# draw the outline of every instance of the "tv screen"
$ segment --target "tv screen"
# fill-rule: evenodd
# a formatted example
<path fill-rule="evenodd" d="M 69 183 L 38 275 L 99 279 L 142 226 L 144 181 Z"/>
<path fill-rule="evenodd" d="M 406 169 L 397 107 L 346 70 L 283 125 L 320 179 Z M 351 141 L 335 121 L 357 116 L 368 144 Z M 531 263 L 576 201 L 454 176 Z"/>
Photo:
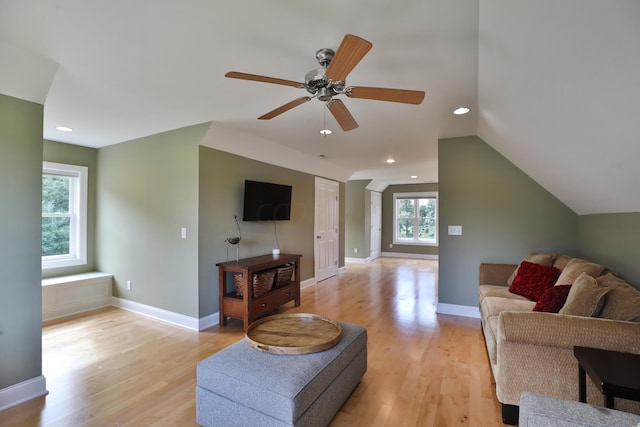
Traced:
<path fill-rule="evenodd" d="M 277 184 L 246 180 L 244 191 L 244 202 L 243 221 L 250 221 L 290 220 L 291 200 L 292 186 Z"/>

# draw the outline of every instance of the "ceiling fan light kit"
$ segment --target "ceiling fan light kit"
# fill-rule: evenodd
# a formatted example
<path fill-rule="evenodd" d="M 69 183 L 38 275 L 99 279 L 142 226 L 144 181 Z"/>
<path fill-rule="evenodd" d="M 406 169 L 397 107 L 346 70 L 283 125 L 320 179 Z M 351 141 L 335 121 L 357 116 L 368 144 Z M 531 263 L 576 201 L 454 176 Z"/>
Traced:
<path fill-rule="evenodd" d="M 289 80 L 232 71 L 225 74 L 225 77 L 276 84 L 306 89 L 311 95 L 295 99 L 259 117 L 260 120 L 269 120 L 314 98 L 326 103 L 327 107 L 344 132 L 355 129 L 359 126 L 356 121 L 342 101 L 333 97 L 340 95 L 344 95 L 350 98 L 355 98 L 404 103 L 418 105 L 422 102 L 425 96 L 425 91 L 355 86 L 346 87 L 346 78 L 372 47 L 372 43 L 354 35 L 347 34 L 336 51 L 326 48 L 321 49 L 316 52 L 316 58 L 321 67 L 310 71 L 306 74 L 304 83 Z"/>

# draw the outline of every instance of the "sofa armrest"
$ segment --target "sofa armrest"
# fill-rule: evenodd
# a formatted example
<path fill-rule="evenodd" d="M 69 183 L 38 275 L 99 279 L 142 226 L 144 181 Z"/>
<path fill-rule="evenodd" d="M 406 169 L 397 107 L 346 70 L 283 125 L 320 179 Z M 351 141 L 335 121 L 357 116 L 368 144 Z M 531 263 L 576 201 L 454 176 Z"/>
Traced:
<path fill-rule="evenodd" d="M 507 280 L 519 265 L 514 264 L 503 264 L 485 263 L 481 263 L 479 267 L 479 285 L 495 285 L 508 286 Z"/>
<path fill-rule="evenodd" d="M 512 341 L 527 344 L 573 349 L 574 346 L 580 346 L 613 350 L 640 354 L 640 322 L 629 322 L 579 316 L 563 315 L 554 313 L 505 311 L 500 314 L 498 325 L 498 341 Z"/>
<path fill-rule="evenodd" d="M 501 404 L 518 405 L 522 392 L 527 391 L 570 400 L 578 400 L 578 364 L 573 354 L 573 345 L 613 350 L 640 354 L 640 323 L 527 311 L 523 312 L 506 311 L 499 314 L 496 336 L 496 366 L 494 370 L 496 385 L 496 394 Z M 602 395 L 591 381 L 587 381 L 587 398 L 589 403 L 602 405 Z M 640 413 L 640 403 L 616 398 L 616 408 L 629 412 Z"/>

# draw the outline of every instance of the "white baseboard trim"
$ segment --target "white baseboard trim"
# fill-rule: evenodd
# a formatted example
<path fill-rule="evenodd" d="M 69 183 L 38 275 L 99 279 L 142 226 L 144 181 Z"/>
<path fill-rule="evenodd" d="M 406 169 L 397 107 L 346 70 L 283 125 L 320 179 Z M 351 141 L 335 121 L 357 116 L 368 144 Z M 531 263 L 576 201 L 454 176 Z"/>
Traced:
<path fill-rule="evenodd" d="M 212 314 L 199 319 L 198 320 L 198 331 L 202 331 L 209 328 L 214 326 L 219 325 L 219 312 L 216 312 Z"/>
<path fill-rule="evenodd" d="M 383 257 L 408 258 L 417 259 L 438 260 L 440 255 L 424 254 L 406 253 L 390 252 L 382 252 L 381 255 Z"/>
<path fill-rule="evenodd" d="M 112 305 L 119 308 L 123 309 L 148 317 L 168 323 L 196 331 L 199 331 L 201 326 L 200 323 L 201 319 L 196 318 L 173 312 L 136 302 L 116 297 L 112 297 Z M 202 319 L 206 319 L 215 315 L 210 315 Z"/>
<path fill-rule="evenodd" d="M 309 287 L 314 286 L 316 282 L 314 277 L 301 281 L 300 286 L 301 290 L 302 289 Z"/>
<path fill-rule="evenodd" d="M 1 411 L 47 394 L 45 377 L 41 375 L 39 376 L 19 383 L 0 390 L 0 411 Z"/>
<path fill-rule="evenodd" d="M 371 261 L 371 259 L 370 257 L 364 258 L 357 258 L 345 257 L 345 263 L 367 263 Z"/>
<path fill-rule="evenodd" d="M 438 303 L 437 306 L 436 313 L 441 314 L 453 315 L 466 317 L 477 318 L 481 318 L 480 312 L 478 307 L 472 306 L 467 306 L 451 304 L 442 303 Z"/>

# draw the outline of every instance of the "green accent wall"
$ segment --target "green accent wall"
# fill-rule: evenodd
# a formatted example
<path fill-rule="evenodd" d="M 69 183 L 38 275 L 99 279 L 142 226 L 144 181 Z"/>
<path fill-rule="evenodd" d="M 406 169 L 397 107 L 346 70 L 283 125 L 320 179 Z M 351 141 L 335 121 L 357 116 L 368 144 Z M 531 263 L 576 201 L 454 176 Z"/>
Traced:
<path fill-rule="evenodd" d="M 346 183 L 345 212 L 345 256 L 349 258 L 359 258 L 364 259 L 370 257 L 370 213 L 371 191 L 365 188 L 372 181 L 368 180 L 351 180 Z M 359 253 L 354 252 L 356 247 Z"/>
<path fill-rule="evenodd" d="M 43 109 L 42 105 L 6 96 L 0 94 L 0 200 L 0 304 L 0 390 L 42 375 L 42 341 L 41 337 L 42 307 L 41 276 L 41 208 Z"/>
<path fill-rule="evenodd" d="M 314 276 L 314 217 L 315 179 L 314 175 L 272 165 L 207 147 L 200 146 L 199 205 L 199 271 L 200 293 L 199 309 L 201 317 L 217 312 L 219 308 L 218 295 L 219 284 L 216 263 L 236 259 L 236 246 L 229 246 L 228 255 L 225 238 L 239 235 L 233 215 L 237 215 L 242 237 L 239 247 L 239 257 L 244 258 L 271 253 L 272 249 L 278 247 L 278 242 L 282 253 L 294 253 L 301 254 L 301 281 Z M 288 185 L 292 185 L 291 220 L 273 222 L 242 222 L 243 207 L 244 183 L 245 179 Z M 340 206 L 344 203 L 344 184 L 340 183 Z M 344 241 L 344 221 L 341 219 L 341 249 Z M 339 263 L 343 263 L 344 255 L 341 254 Z"/>
<path fill-rule="evenodd" d="M 87 264 L 79 266 L 49 269 L 42 271 L 42 278 L 61 276 L 96 271 L 96 243 L 95 239 L 96 229 L 96 204 L 97 174 L 97 149 L 53 141 L 44 140 L 43 148 L 42 152 L 44 161 L 83 166 L 88 167 L 87 234 Z"/>
<path fill-rule="evenodd" d="M 192 317 L 198 317 L 198 207 L 199 142 L 209 126 L 205 124 L 175 130 L 98 149 L 97 202 L 96 227 L 97 269 L 114 275 L 114 296 Z M 181 227 L 187 227 L 187 239 L 181 238 Z M 132 291 L 127 290 L 127 280 L 132 280 Z"/>
<path fill-rule="evenodd" d="M 574 212 L 478 137 L 441 139 L 438 144 L 440 221 L 439 272 L 439 301 L 443 303 L 468 306 L 477 306 L 478 267 L 481 262 L 517 263 L 529 252 L 554 252 L 578 255 L 578 218 Z M 447 236 L 447 225 L 462 225 L 463 231 L 462 236 Z"/>
<path fill-rule="evenodd" d="M 588 259 L 606 266 L 620 275 L 629 283 L 640 289 L 640 213 L 630 213 L 585 215 L 578 217 L 578 239 L 580 254 L 583 258 Z"/>
<path fill-rule="evenodd" d="M 394 244 L 393 239 L 394 224 L 393 217 L 394 205 L 393 197 L 394 193 L 423 192 L 439 192 L 439 185 L 436 183 L 425 183 L 421 184 L 389 185 L 382 194 L 382 228 L 381 251 L 386 253 L 432 255 L 438 256 L 439 252 L 438 246 L 406 245 Z M 391 249 L 389 244 L 393 244 Z"/>

